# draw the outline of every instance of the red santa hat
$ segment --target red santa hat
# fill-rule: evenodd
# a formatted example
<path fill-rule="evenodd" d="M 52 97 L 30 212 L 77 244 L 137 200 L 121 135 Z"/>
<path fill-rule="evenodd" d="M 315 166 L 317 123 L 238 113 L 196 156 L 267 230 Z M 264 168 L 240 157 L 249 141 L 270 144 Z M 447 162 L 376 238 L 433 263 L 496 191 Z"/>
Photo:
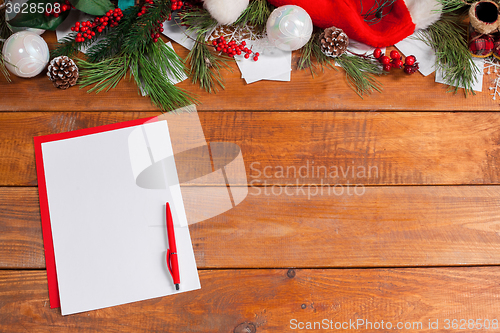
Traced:
<path fill-rule="evenodd" d="M 411 35 L 415 30 L 424 29 L 440 19 L 442 4 L 437 0 L 397 0 L 391 5 L 384 7 L 380 19 L 373 15 L 368 18 L 370 22 L 361 14 L 365 14 L 373 8 L 377 8 L 378 0 L 318 0 L 314 1 L 308 0 L 267 0 L 275 6 L 294 5 L 302 7 L 310 16 L 314 25 L 324 29 L 333 26 L 340 28 L 351 38 L 360 42 L 376 47 L 383 47 L 392 45 Z"/>

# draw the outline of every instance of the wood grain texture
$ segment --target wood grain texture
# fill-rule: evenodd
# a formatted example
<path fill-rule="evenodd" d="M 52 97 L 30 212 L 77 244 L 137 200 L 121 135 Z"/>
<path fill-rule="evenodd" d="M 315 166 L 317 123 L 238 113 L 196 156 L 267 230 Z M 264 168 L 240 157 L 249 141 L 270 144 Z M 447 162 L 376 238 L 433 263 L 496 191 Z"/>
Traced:
<path fill-rule="evenodd" d="M 38 191 L 34 188 L 0 188 L 0 268 L 37 268 L 44 267 L 44 256 L 43 243 L 41 235 L 41 230 L 38 200 Z"/>
<path fill-rule="evenodd" d="M 500 214 L 498 202 L 500 186 L 446 186 L 431 187 L 400 186 L 395 187 L 383 187 L 349 188 L 285 187 L 251 188 L 247 197 L 241 204 L 223 214 L 190 226 L 192 241 L 198 267 L 205 268 L 364 267 L 446 266 L 467 265 L 500 265 Z M 1 209 L 0 224 L 0 268 L 44 268 L 44 256 L 36 189 L 0 188 Z M 190 202 L 189 198 L 185 198 L 188 218 L 219 202 L 215 191 L 210 200 Z"/>
<path fill-rule="evenodd" d="M 362 184 L 366 185 L 471 184 L 498 184 L 500 179 L 500 113 L 434 113 L 312 112 L 200 112 L 199 117 L 208 142 L 219 141 L 236 143 L 242 150 L 248 183 L 264 185 L 283 184 Z M 24 113 L 6 112 L 0 114 L 0 185 L 15 186 L 33 186 L 37 185 L 32 137 L 159 115 L 155 112 L 126 113 L 122 112 Z"/>
<path fill-rule="evenodd" d="M 362 99 L 349 87 L 343 70 L 318 71 L 314 79 L 308 70 L 304 71 L 293 70 L 291 82 L 262 81 L 247 85 L 243 80 L 236 64 L 231 62 L 231 71 L 223 72 L 226 89 L 214 94 L 208 94 L 187 80 L 177 85 L 195 94 L 200 102 L 199 110 L 219 110 L 223 111 L 246 110 L 258 111 L 281 110 L 316 110 L 389 111 L 412 110 L 441 111 L 474 110 L 479 111 L 500 110 L 500 105 L 492 99 L 487 88 L 496 74 L 484 76 L 484 92 L 465 98 L 463 93 L 453 94 L 447 92 L 448 86 L 436 83 L 434 73 L 425 78 L 419 73 L 409 76 L 400 71 L 394 71 L 380 78 L 384 89 L 382 93 L 375 93 Z M 43 73 L 32 79 L 13 78 L 13 84 L 9 85 L 4 78 L 0 78 L 0 91 L 10 92 L 3 95 L 0 104 L 0 111 L 66 111 L 70 109 L 76 111 L 152 111 L 157 110 L 148 99 L 140 96 L 134 83 L 128 80 L 122 80 L 118 86 L 110 92 L 98 94 L 87 94 L 85 89 L 72 88 L 68 91 L 56 89 Z M 55 41 L 55 33 L 47 32 L 43 36 L 51 46 Z M 187 51 L 175 43 L 174 48 L 183 57 L 187 56 Z M 294 51 L 292 68 L 296 68 L 298 53 Z"/>
<path fill-rule="evenodd" d="M 0 271 L 0 329 L 5 332 L 136 332 L 232 332 L 241 333 L 310 331 L 315 332 L 325 331 L 331 332 L 336 329 L 297 330 L 294 325 L 326 321 L 330 325 L 347 322 L 356 323 L 361 326 L 345 326 L 347 332 L 364 331 L 379 331 L 369 327 L 368 321 L 374 326 L 383 322 L 386 328 L 389 322 L 395 327 L 400 323 L 413 326 L 412 332 L 446 332 L 447 319 L 480 319 L 498 323 L 500 310 L 500 287 L 496 281 L 500 271 L 499 267 L 478 267 L 474 268 L 456 268 L 345 270 L 311 270 L 289 269 L 222 271 L 199 271 L 202 289 L 178 295 L 149 300 L 63 317 L 58 309 L 49 309 L 45 271 Z M 498 329 L 480 330 L 467 329 L 466 331 L 497 332 Z M 437 329 L 430 329 L 428 324 L 437 322 Z"/>

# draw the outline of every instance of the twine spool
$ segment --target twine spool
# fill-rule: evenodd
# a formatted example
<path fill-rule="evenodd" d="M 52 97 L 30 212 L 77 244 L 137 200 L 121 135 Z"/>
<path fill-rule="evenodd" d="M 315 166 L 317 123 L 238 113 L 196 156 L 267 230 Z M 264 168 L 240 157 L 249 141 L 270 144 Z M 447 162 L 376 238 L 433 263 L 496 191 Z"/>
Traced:
<path fill-rule="evenodd" d="M 482 34 L 490 34 L 497 31 L 499 27 L 499 15 L 498 11 L 499 9 L 498 4 L 493 1 L 489 0 L 483 0 L 472 4 L 469 10 L 469 14 L 470 22 L 473 28 L 478 32 Z"/>

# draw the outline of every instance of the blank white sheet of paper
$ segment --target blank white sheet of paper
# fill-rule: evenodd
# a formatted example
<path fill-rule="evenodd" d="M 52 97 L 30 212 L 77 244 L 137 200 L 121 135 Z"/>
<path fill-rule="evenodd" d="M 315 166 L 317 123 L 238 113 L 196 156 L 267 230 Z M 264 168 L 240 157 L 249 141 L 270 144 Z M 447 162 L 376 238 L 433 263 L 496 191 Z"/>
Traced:
<path fill-rule="evenodd" d="M 161 121 L 147 124 L 62 140 L 43 143 L 42 150 L 55 255 L 61 309 L 63 315 L 98 309 L 198 289 L 200 284 L 176 170 L 167 122 Z M 165 262 L 165 256 L 168 245 L 165 223 L 166 219 L 165 202 L 171 203 L 178 250 L 181 281 L 181 290 L 176 292 Z M 147 181 L 157 183 L 155 187 L 141 185 L 137 180 L 142 171 L 159 165 L 161 170 L 158 177 Z"/>

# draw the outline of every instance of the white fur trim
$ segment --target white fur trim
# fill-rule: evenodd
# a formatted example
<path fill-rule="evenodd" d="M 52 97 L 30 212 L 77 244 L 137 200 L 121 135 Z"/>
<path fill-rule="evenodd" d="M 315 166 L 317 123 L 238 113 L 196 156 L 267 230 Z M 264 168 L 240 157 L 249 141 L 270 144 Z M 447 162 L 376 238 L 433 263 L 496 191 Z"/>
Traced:
<path fill-rule="evenodd" d="M 428 27 L 440 19 L 442 10 L 442 5 L 439 1 L 435 0 L 404 0 L 405 3 L 410 13 L 413 22 L 416 26 L 415 30 L 424 29 Z"/>
<path fill-rule="evenodd" d="M 204 7 L 211 15 L 211 16 L 217 20 L 219 24 L 228 25 L 234 23 L 245 9 L 248 8 L 249 0 L 204 0 Z"/>

